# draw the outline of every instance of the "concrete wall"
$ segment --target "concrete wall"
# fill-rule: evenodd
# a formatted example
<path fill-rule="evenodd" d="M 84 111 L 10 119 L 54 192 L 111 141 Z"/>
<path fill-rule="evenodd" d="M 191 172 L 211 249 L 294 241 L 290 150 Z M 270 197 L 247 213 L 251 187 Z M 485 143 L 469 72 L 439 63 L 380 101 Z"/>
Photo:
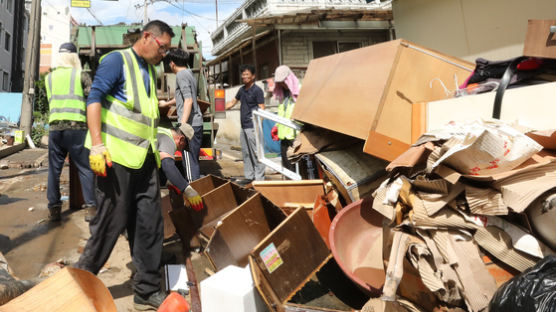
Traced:
<path fill-rule="evenodd" d="M 556 0 L 535 0 L 526 2 L 515 0 L 425 0 L 393 0 L 392 7 L 397 38 L 403 38 L 450 55 L 459 57 L 472 62 L 478 57 L 494 60 L 500 60 L 522 55 L 528 19 L 554 19 L 556 8 Z"/>
<path fill-rule="evenodd" d="M 10 83 L 12 68 L 13 37 L 14 33 L 14 1 L 18 0 L 9 0 L 0 2 L 0 21 L 2 25 L 0 32 L 0 91 L 3 92 L 10 91 Z M 10 50 L 6 50 L 6 34 L 9 34 L 10 38 L 8 45 Z M 11 1 L 11 11 L 7 10 L 8 1 Z M 6 83 L 7 85 L 8 89 L 4 88 Z"/>

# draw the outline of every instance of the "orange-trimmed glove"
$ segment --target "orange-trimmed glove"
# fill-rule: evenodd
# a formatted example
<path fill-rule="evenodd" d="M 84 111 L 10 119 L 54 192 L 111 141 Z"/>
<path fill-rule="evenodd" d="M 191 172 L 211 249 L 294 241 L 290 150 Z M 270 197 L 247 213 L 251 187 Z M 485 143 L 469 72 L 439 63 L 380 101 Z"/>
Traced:
<path fill-rule="evenodd" d="M 278 129 L 277 126 L 274 126 L 271 131 L 271 136 L 273 141 L 279 141 L 278 133 Z"/>
<path fill-rule="evenodd" d="M 92 170 L 95 174 L 99 176 L 106 177 L 106 166 L 112 167 L 112 163 L 110 154 L 102 142 L 101 144 L 97 145 L 91 147 L 90 152 L 89 161 L 90 159 L 90 166 Z"/>
<path fill-rule="evenodd" d="M 204 207 L 201 196 L 197 193 L 197 191 L 190 186 L 187 186 L 183 193 L 184 199 L 188 201 L 190 204 L 192 209 L 196 211 L 201 211 Z"/>

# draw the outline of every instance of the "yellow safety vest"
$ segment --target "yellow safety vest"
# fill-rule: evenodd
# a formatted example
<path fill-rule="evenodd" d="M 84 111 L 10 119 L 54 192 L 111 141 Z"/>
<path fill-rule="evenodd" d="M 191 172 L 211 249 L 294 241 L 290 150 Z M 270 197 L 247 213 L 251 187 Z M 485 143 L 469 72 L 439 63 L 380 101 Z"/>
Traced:
<path fill-rule="evenodd" d="M 46 89 L 50 110 L 49 123 L 60 120 L 76 121 L 81 122 L 86 122 L 86 105 L 83 90 L 81 83 L 81 70 L 69 67 L 59 67 L 47 75 L 46 80 Z"/>
<path fill-rule="evenodd" d="M 173 143 L 174 149 L 174 154 L 177 149 L 177 147 L 174 140 L 171 130 L 166 128 L 160 127 L 158 127 L 158 134 L 162 134 L 165 135 L 169 137 Z"/>
<path fill-rule="evenodd" d="M 295 103 L 291 97 L 286 97 L 278 106 L 278 110 L 277 115 L 289 119 L 290 119 L 295 105 Z M 292 128 L 286 126 L 279 123 L 276 124 L 278 131 L 278 136 L 280 140 L 294 140 L 297 134 L 296 131 Z"/>
<path fill-rule="evenodd" d="M 147 94 L 142 74 L 134 52 L 130 49 L 114 51 L 110 53 L 122 53 L 126 80 L 126 93 L 127 101 L 123 102 L 110 95 L 106 95 L 101 104 L 101 137 L 110 154 L 113 161 L 123 166 L 133 169 L 141 168 L 146 158 L 149 147 L 155 155 L 157 166 L 160 167 L 160 157 L 157 147 L 157 141 L 156 137 L 159 118 L 158 101 L 156 95 L 156 78 L 154 66 L 148 65 L 150 81 L 150 98 Z M 90 131 L 85 142 L 86 147 L 91 148 Z M 101 63 L 106 55 L 99 59 Z"/>

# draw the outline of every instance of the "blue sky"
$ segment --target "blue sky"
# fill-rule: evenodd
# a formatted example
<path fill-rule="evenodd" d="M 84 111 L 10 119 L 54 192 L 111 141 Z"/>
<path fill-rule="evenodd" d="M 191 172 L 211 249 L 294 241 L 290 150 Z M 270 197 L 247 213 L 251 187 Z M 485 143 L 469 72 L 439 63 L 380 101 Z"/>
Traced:
<path fill-rule="evenodd" d="M 191 26 L 195 26 L 197 33 L 197 39 L 203 43 L 203 53 L 205 57 L 211 58 L 210 50 L 212 49 L 212 43 L 210 40 L 210 33 L 216 29 L 215 8 L 215 0 L 172 0 L 156 1 L 148 0 L 149 3 L 154 2 L 148 5 L 148 19 L 159 19 L 164 21 L 171 25 L 179 25 L 186 23 Z M 136 5 L 143 5 L 146 0 L 121 0 L 115 1 L 91 0 L 91 10 L 100 21 L 105 25 L 110 25 L 122 22 L 129 23 L 143 21 L 144 7 L 136 8 Z M 237 9 L 245 1 L 241 0 L 218 0 L 218 9 L 219 25 Z M 98 23 L 89 12 L 86 8 L 70 8 L 71 14 L 77 22 L 89 25 L 98 25 Z M 42 0 L 42 5 L 61 6 L 65 6 L 69 7 L 70 0 Z"/>

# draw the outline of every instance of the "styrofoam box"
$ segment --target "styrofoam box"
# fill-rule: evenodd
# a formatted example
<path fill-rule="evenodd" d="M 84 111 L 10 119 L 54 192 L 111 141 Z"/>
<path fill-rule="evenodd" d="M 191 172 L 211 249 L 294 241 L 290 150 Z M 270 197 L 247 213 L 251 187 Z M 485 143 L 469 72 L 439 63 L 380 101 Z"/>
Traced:
<path fill-rule="evenodd" d="M 243 268 L 231 265 L 204 280 L 200 284 L 202 312 L 260 312 L 267 311 L 265 304 L 254 286 L 249 265 Z"/>

